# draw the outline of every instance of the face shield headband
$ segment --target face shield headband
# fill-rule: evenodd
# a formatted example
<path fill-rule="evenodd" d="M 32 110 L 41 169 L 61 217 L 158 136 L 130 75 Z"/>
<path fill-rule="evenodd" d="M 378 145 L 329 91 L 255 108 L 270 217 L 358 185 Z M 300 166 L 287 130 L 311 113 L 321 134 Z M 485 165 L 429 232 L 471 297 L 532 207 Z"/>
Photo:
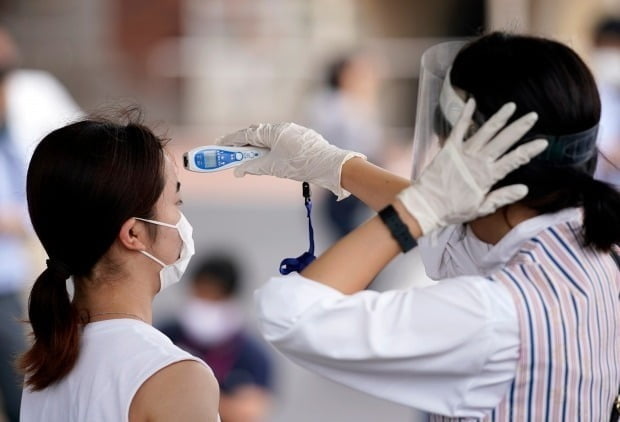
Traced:
<path fill-rule="evenodd" d="M 536 134 L 526 135 L 519 144 L 538 138 L 548 139 L 549 147 L 533 160 L 544 161 L 559 166 L 580 166 L 591 160 L 597 153 L 596 144 L 599 126 L 598 124 L 588 129 L 577 133 L 560 135 Z M 450 76 L 450 69 L 448 69 L 439 97 L 439 104 L 435 113 L 434 128 L 438 136 L 444 138 L 448 136 L 452 128 L 457 122 L 466 102 L 455 90 L 451 83 Z M 486 120 L 481 113 L 476 112 L 469 132 L 473 133 Z"/>

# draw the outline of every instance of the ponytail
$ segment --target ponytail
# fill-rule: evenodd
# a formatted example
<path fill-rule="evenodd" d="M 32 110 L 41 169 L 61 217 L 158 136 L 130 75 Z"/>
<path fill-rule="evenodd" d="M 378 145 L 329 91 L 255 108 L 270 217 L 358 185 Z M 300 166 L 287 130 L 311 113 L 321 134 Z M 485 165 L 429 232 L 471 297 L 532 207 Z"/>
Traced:
<path fill-rule="evenodd" d="M 41 390 L 60 380 L 69 373 L 76 363 L 79 354 L 80 334 L 79 316 L 75 307 L 71 302 L 66 287 L 66 281 L 69 276 L 61 267 L 50 265 L 48 260 L 48 267 L 37 279 L 32 288 L 30 295 L 28 313 L 33 332 L 34 342 L 31 348 L 21 356 L 18 362 L 18 366 L 26 375 L 25 384 L 33 390 Z"/>
<path fill-rule="evenodd" d="M 600 251 L 607 252 L 611 249 L 612 245 L 620 243 L 620 193 L 613 185 L 594 179 L 591 174 L 596 162 L 588 163 L 589 168 L 569 167 L 554 167 L 541 162 L 532 161 L 526 165 L 515 170 L 495 185 L 494 189 L 513 184 L 521 183 L 528 186 L 528 195 L 519 202 L 541 214 L 554 213 L 566 208 L 581 207 L 584 213 L 582 236 L 584 246 L 591 247 Z"/>
<path fill-rule="evenodd" d="M 590 246 L 603 251 L 609 251 L 612 245 L 620 243 L 620 193 L 611 185 L 588 177 L 586 181 L 582 184 L 581 191 L 583 199 L 582 203 L 584 211 L 584 239 L 585 245 Z"/>

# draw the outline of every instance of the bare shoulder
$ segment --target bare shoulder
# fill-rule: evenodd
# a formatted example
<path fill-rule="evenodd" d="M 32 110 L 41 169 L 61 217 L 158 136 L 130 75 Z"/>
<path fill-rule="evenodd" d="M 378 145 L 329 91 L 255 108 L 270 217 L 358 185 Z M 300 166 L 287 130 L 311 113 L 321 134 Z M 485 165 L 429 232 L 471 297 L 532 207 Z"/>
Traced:
<path fill-rule="evenodd" d="M 218 421 L 219 388 L 216 380 L 211 370 L 199 362 L 192 360 L 184 360 L 170 365 L 160 370 L 144 382 L 135 395 L 130 406 L 129 417 L 130 422 L 152 422 L 174 420 L 214 422 Z"/>

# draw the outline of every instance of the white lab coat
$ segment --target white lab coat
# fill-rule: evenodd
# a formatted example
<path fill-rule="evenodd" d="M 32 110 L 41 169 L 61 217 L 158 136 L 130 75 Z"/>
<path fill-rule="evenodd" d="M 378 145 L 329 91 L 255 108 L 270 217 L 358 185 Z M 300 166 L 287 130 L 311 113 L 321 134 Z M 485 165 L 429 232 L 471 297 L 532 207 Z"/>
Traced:
<path fill-rule="evenodd" d="M 516 372 L 519 346 L 519 325 L 514 302 L 506 288 L 481 276 L 495 266 L 505 264 L 518 250 L 520 244 L 552 225 L 578 218 L 578 209 L 567 209 L 554 214 L 539 216 L 519 224 L 495 246 L 480 244 L 480 250 L 465 252 L 457 227 L 449 227 L 437 236 L 434 248 L 428 239 L 422 239 L 423 258 L 431 276 L 441 276 L 444 270 L 455 272 L 473 268 L 467 257 L 475 257 L 485 263 L 479 275 L 459 276 L 455 274 L 433 286 L 383 292 L 366 291 L 347 296 L 332 288 L 305 278 L 297 274 L 273 278 L 255 293 L 259 327 L 266 339 L 295 362 L 330 379 L 382 398 L 432 413 L 481 417 L 497 406 L 507 392 Z M 444 255 L 449 242 L 454 263 Z"/>

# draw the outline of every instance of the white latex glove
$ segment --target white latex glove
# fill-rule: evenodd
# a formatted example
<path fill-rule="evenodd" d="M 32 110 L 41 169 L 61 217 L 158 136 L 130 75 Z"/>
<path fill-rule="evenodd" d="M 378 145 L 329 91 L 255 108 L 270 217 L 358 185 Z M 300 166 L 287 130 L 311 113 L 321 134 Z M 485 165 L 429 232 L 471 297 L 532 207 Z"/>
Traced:
<path fill-rule="evenodd" d="M 279 123 L 254 125 L 236 132 L 223 136 L 216 141 L 216 145 L 237 146 L 253 146 L 270 148 L 270 152 L 264 156 L 244 163 L 235 168 L 235 175 L 240 178 L 246 174 L 263 175 L 269 175 L 312 183 L 332 191 L 340 200 L 347 197 L 351 194 L 340 186 L 342 165 L 351 158 L 356 157 L 367 158 L 362 154 L 351 151 L 343 150 L 327 142 L 320 134 L 313 130 L 293 123 Z"/>
<path fill-rule="evenodd" d="M 528 189 L 522 184 L 503 187 L 489 193 L 492 186 L 513 170 L 528 162 L 547 147 L 547 141 L 542 139 L 532 141 L 520 146 L 513 151 L 499 158 L 503 154 L 523 136 L 535 123 L 537 119 L 536 113 L 530 113 L 513 122 L 497 134 L 504 126 L 517 107 L 512 103 L 506 104 L 495 114 L 472 136 L 467 141 L 463 139 L 470 124 L 475 108 L 475 102 L 471 99 L 466 105 L 457 123 L 442 148 L 417 181 L 413 185 L 399 193 L 398 198 L 409 212 L 418 222 L 424 235 L 443 226 L 471 221 L 478 217 L 486 215 L 505 205 L 518 201 L 527 195 Z"/>

